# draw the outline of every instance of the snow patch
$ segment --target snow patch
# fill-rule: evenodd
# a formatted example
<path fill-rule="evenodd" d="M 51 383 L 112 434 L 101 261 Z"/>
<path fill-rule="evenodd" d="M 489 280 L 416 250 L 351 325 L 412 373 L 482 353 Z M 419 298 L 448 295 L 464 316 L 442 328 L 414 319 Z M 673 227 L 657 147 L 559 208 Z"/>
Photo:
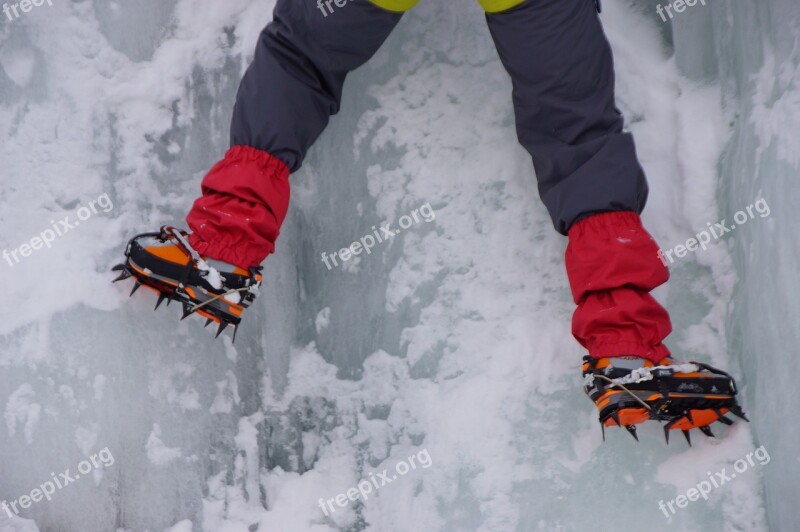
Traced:
<path fill-rule="evenodd" d="M 147 457 L 151 463 L 157 466 L 162 467 L 181 457 L 182 453 L 180 448 L 168 448 L 161 439 L 161 429 L 158 424 L 154 424 L 145 446 Z"/>

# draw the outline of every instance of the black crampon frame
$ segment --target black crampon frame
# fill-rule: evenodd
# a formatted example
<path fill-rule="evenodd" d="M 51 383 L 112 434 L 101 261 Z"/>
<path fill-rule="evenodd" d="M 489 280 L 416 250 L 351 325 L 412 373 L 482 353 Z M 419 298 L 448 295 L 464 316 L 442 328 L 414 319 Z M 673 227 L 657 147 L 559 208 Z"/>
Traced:
<path fill-rule="evenodd" d="M 133 277 L 135 281 L 130 297 L 143 285 L 159 295 L 154 311 L 166 300 L 168 305 L 173 301 L 179 301 L 183 307 L 182 320 L 195 313 L 207 318 L 205 326 L 218 322 L 217 338 L 229 325 L 234 327 L 233 338 L 234 342 L 243 311 L 254 301 L 260 282 L 261 267 L 251 268 L 249 277 L 220 273 L 225 279 L 226 290 L 215 289 L 207 280 L 209 268 L 206 262 L 187 242 L 187 233 L 170 226 L 163 226 L 159 233 L 143 233 L 135 236 L 128 242 L 125 252 L 125 263 L 114 266 L 112 270 L 120 273 L 113 283 Z M 140 241 L 149 237 L 163 243 L 169 242 L 178 246 L 188 257 L 187 263 L 182 265 L 164 261 L 147 253 Z M 226 299 L 238 293 L 241 299 L 237 304 Z"/>

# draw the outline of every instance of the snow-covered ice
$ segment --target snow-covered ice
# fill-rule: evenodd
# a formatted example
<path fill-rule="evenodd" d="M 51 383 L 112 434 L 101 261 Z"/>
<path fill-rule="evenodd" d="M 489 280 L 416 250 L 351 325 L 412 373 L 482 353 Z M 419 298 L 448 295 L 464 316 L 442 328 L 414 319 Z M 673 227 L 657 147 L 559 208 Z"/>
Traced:
<path fill-rule="evenodd" d="M 673 246 L 763 197 L 773 212 L 673 265 L 671 282 L 655 294 L 671 310 L 675 331 L 667 343 L 681 357 L 699 359 L 741 376 L 744 405 L 754 423 L 718 429 L 721 439 L 664 445 L 660 427 L 645 427 L 637 446 L 624 431 L 610 430 L 603 445 L 594 409 L 580 389 L 580 348 L 569 335 L 572 304 L 563 266 L 564 238 L 555 233 L 537 195 L 530 158 L 516 142 L 508 79 L 494 51 L 477 4 L 429 0 L 412 10 L 374 59 L 348 79 L 342 108 L 293 179 L 293 203 L 275 255 L 267 260 L 263 288 L 234 344 L 172 307 L 152 312 L 155 297 L 109 281 L 131 234 L 182 223 L 205 171 L 224 153 L 235 92 L 260 30 L 269 19 L 274 0 L 59 1 L 0 27 L 0 249 L 15 249 L 105 193 L 114 209 L 100 212 L 15 265 L 0 259 L 0 409 L 0 501 L 15 501 L 58 473 L 106 447 L 116 460 L 92 480 L 78 480 L 11 517 L 0 507 L 0 532 L 214 531 L 534 531 L 625 530 L 737 531 L 794 530 L 800 514 L 793 498 L 800 472 L 800 432 L 793 415 L 800 393 L 792 378 L 792 348 L 800 343 L 797 267 L 800 245 L 790 216 L 800 199 L 797 186 L 800 113 L 800 9 L 793 0 L 739 0 L 689 10 L 665 26 L 655 12 L 656 0 L 605 3 L 603 19 L 616 56 L 619 98 L 652 188 L 644 220 L 662 246 Z M 339 248 L 425 204 L 436 211 L 435 221 L 412 226 L 346 268 L 326 268 L 319 254 Z M 326 516 L 319 504 L 425 449 L 433 462 Z M 763 445 L 771 457 L 666 519 L 659 507 Z"/>

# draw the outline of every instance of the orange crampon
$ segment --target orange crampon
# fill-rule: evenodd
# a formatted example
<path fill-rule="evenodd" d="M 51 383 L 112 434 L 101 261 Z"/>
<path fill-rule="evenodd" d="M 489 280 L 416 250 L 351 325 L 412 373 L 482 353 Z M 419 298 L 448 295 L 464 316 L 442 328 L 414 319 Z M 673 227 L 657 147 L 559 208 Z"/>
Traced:
<path fill-rule="evenodd" d="M 187 242 L 187 233 L 165 225 L 159 233 L 146 233 L 135 236 L 128 244 L 125 251 L 126 263 L 115 266 L 112 270 L 120 272 L 115 282 L 133 277 L 136 281 L 130 293 L 131 297 L 142 285 L 158 293 L 156 310 L 165 299 L 168 304 L 175 299 L 183 305 L 183 319 L 194 313 L 207 319 L 206 324 L 218 323 L 217 337 L 231 324 L 234 328 L 234 340 L 242 315 L 254 300 L 261 282 L 260 268 L 254 268 L 249 271 L 221 262 L 201 257 Z"/>
<path fill-rule="evenodd" d="M 671 430 L 681 430 L 691 446 L 690 430 L 697 429 L 710 437 L 715 437 L 709 426 L 718 421 L 729 426 L 733 421 L 724 415 L 729 413 L 746 420 L 746 416 L 736 400 L 737 390 L 735 381 L 729 374 L 705 364 L 696 362 L 677 363 L 668 358 L 657 365 L 651 361 L 636 357 L 619 357 L 595 359 L 586 356 L 583 363 L 584 390 L 598 408 L 601 427 L 605 439 L 605 427 L 622 426 L 638 441 L 636 426 L 650 420 L 664 423 L 664 434 L 668 444 Z"/>

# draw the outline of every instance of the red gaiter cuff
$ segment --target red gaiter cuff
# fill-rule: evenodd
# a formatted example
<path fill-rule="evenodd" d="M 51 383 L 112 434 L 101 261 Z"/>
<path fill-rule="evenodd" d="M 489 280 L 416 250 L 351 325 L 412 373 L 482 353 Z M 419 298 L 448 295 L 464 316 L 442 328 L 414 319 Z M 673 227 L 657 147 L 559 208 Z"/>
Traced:
<path fill-rule="evenodd" d="M 667 281 L 669 277 L 668 269 L 658 256 L 659 247 L 644 228 L 638 215 L 630 210 L 593 215 L 574 224 L 569 231 L 565 262 L 574 301 L 578 306 L 573 316 L 573 333 L 578 342 L 585 347 L 593 358 L 633 355 L 658 362 L 670 353 L 662 341 L 672 330 L 669 314 L 648 292 Z"/>
<path fill-rule="evenodd" d="M 289 170 L 284 163 L 266 152 L 245 146 L 234 146 L 226 153 L 225 157 L 212 168 L 202 181 L 202 196 L 196 200 L 187 217 L 188 224 L 193 233 L 189 237 L 189 244 L 202 255 L 244 268 L 258 266 L 275 248 L 275 243 L 288 209 L 290 195 Z"/>

